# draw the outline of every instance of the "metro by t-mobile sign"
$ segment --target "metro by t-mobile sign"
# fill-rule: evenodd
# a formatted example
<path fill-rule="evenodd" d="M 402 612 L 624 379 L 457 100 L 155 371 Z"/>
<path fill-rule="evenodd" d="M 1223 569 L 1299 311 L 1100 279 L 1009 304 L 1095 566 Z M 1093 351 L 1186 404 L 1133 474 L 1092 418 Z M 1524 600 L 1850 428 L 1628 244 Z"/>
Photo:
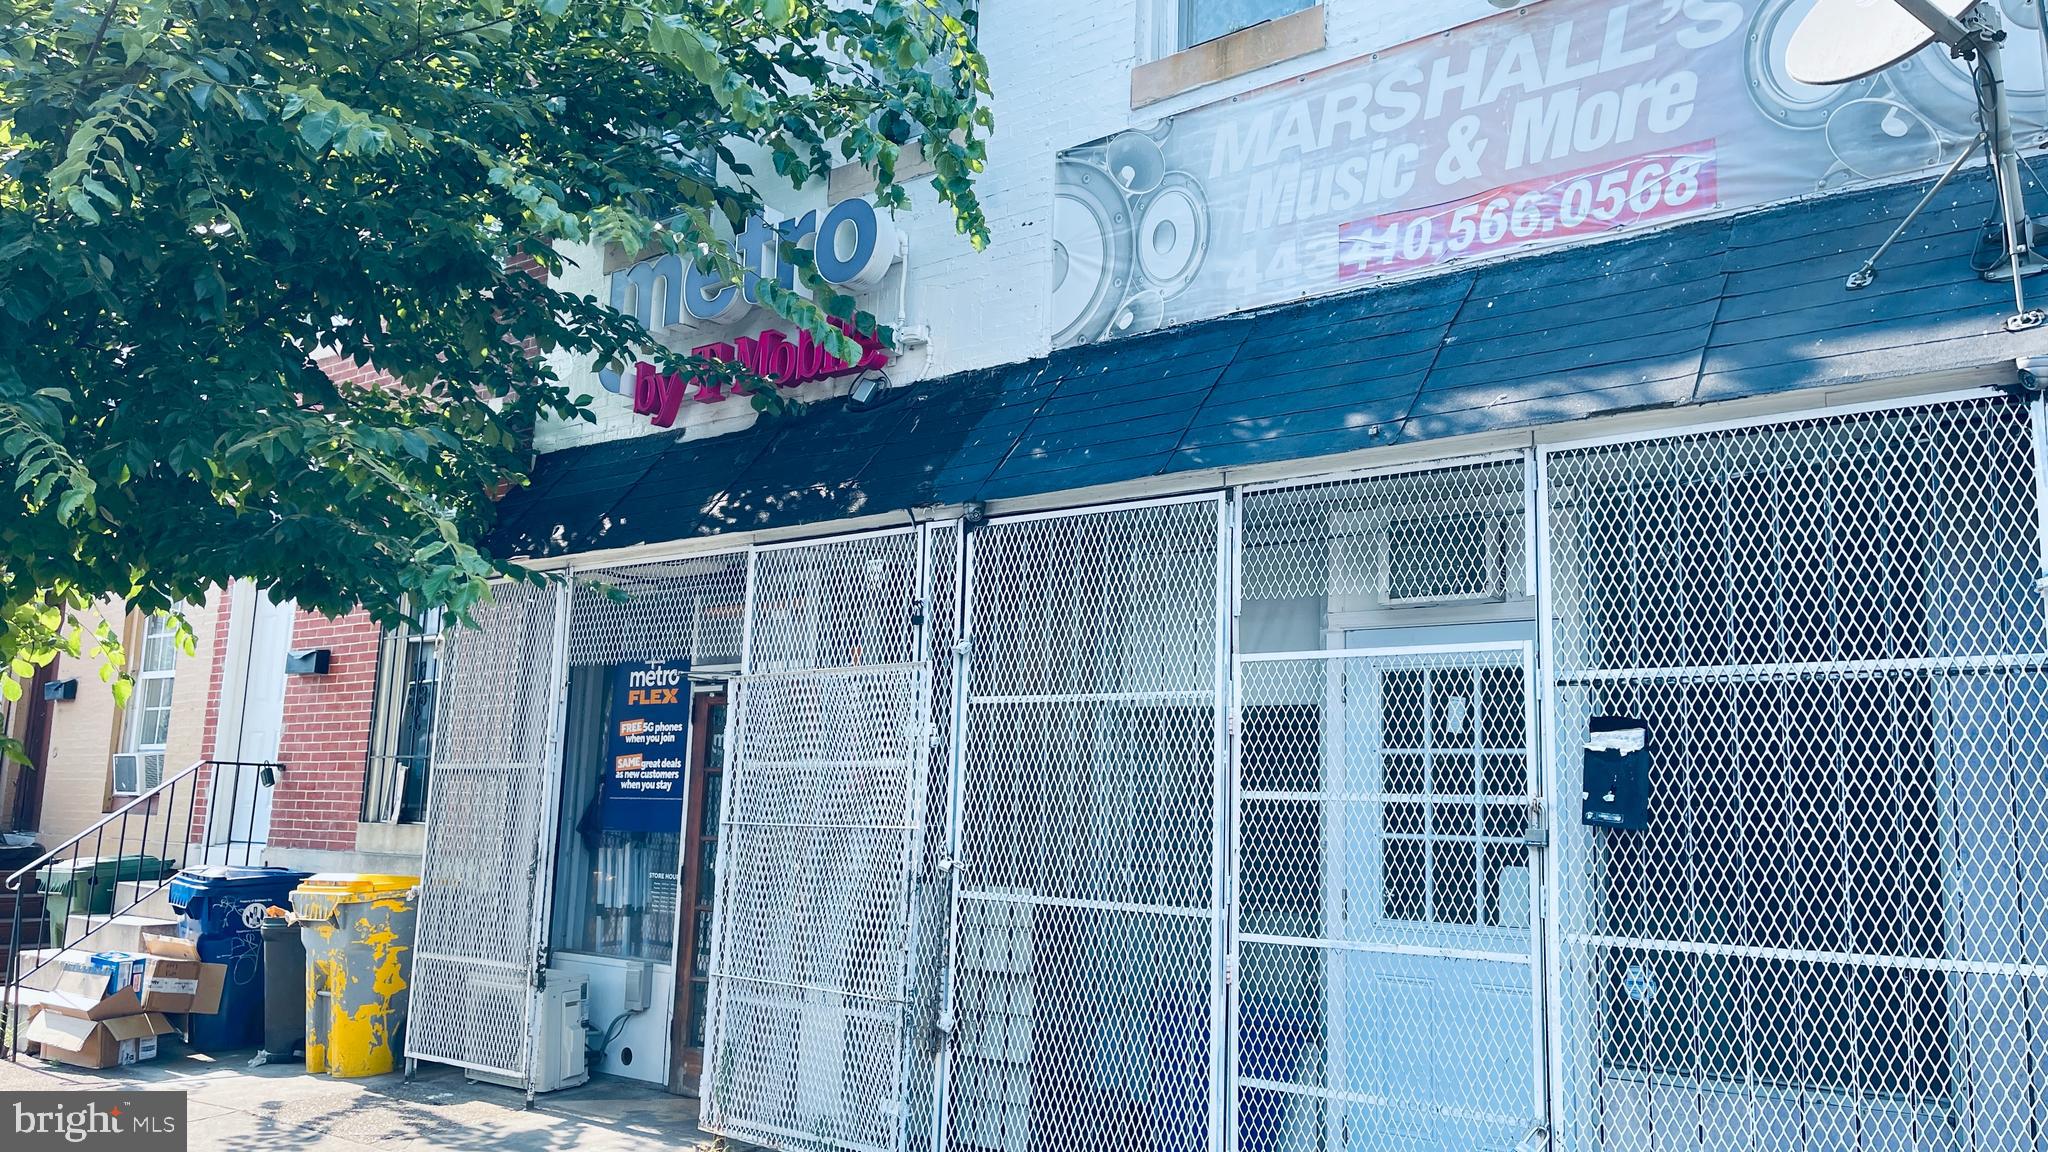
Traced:
<path fill-rule="evenodd" d="M 831 353 L 806 330 L 793 341 L 779 330 L 767 329 L 755 336 L 693 347 L 692 355 L 708 359 L 738 363 L 755 375 L 765 377 L 784 388 L 886 366 L 888 352 L 875 337 L 861 333 L 849 323 L 834 316 L 829 322 L 862 348 L 861 358 L 851 364 Z M 698 403 L 719 403 L 740 392 L 729 392 L 719 383 L 677 373 L 662 375 L 653 364 L 643 361 L 635 363 L 632 397 L 635 414 L 649 415 L 654 426 L 672 427 L 685 398 Z"/>
<path fill-rule="evenodd" d="M 811 249 L 817 273 L 828 283 L 857 293 L 878 286 L 901 255 L 895 226 L 866 199 L 847 199 L 821 213 L 810 211 L 794 220 L 772 224 L 755 215 L 735 238 L 736 256 L 746 271 L 740 284 L 729 283 L 671 253 L 656 255 L 610 275 L 610 307 L 631 314 L 652 332 L 737 323 L 759 302 L 758 285 L 770 277 L 787 290 L 796 287 L 796 267 L 778 258 L 783 241 Z M 733 341 L 707 343 L 691 349 L 699 357 L 737 362 L 784 387 L 855 372 L 887 362 L 878 342 L 835 320 L 864 350 L 859 362 L 851 364 L 832 356 L 805 333 L 793 338 L 772 329 Z M 729 397 L 725 389 L 661 375 L 644 361 L 633 368 L 632 392 L 636 411 L 652 416 L 658 426 L 672 423 L 686 393 L 696 402 L 715 403 Z M 626 394 L 628 385 L 622 373 L 604 369 L 599 380 L 612 393 Z"/>

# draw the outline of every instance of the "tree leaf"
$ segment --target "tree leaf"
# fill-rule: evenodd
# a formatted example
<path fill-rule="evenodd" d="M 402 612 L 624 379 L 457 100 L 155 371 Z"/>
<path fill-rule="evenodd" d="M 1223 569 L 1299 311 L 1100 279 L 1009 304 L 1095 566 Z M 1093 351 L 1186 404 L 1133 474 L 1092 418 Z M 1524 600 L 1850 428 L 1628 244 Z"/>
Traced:
<path fill-rule="evenodd" d="M 101 660 L 109 683 L 122 683 L 119 633 L 97 618 L 107 597 L 155 607 L 198 598 L 232 575 L 329 614 L 364 606 L 381 618 L 436 604 L 465 620 L 497 579 L 530 576 L 491 548 L 492 496 L 524 483 L 542 430 L 591 421 L 592 369 L 632 361 L 655 343 L 640 323 L 587 296 L 585 238 L 672 253 L 724 281 L 741 276 L 729 222 L 757 213 L 774 183 L 814 187 L 841 151 L 876 177 L 879 204 L 902 204 L 894 137 L 916 137 L 948 166 L 933 186 L 973 243 L 988 230 L 972 186 L 987 126 L 987 70 L 956 0 L 662 0 L 601 5 L 555 0 L 451 0 L 432 6 L 304 0 L 288 10 L 197 2 L 169 17 L 171 0 L 57 0 L 0 41 L 0 467 L 0 493 L 13 501 L 1 539 L 0 669 L 66 654 Z M 829 347 L 854 350 L 820 305 L 837 295 L 794 255 L 797 290 L 764 289 L 767 306 Z M 802 411 L 775 388 L 739 389 L 767 415 L 789 420 Z"/>

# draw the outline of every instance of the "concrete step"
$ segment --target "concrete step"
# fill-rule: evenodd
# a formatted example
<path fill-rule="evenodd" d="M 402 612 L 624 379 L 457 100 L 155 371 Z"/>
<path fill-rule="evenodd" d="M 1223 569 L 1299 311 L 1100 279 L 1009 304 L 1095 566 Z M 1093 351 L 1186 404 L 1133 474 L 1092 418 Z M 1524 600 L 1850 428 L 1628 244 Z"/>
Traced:
<path fill-rule="evenodd" d="M 88 952 L 120 951 L 139 952 L 142 929 L 149 927 L 175 926 L 178 922 L 169 918 L 128 914 L 110 917 L 94 916 L 90 918 L 91 935 L 87 937 L 88 917 L 80 913 L 68 917 L 64 939 L 67 947 Z"/>
<path fill-rule="evenodd" d="M 176 920 L 176 915 L 170 906 L 168 885 L 161 881 L 123 881 L 118 884 L 114 907 L 123 910 L 139 898 L 142 902 L 131 910 L 131 914 Z"/>

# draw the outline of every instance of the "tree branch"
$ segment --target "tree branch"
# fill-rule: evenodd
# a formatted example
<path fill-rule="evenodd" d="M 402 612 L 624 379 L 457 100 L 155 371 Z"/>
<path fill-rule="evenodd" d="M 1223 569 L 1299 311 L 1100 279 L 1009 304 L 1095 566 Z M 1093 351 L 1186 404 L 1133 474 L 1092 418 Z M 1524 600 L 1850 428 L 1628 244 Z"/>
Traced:
<path fill-rule="evenodd" d="M 89 67 L 96 57 L 97 53 L 103 45 L 118 7 L 119 0 L 109 0 L 93 40 L 79 66 L 82 69 Z"/>

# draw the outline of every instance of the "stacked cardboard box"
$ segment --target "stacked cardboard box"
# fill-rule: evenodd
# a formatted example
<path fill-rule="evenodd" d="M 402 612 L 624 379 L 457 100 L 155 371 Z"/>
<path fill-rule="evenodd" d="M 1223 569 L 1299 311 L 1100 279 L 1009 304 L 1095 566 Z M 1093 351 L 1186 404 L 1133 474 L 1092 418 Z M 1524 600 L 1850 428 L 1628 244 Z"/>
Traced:
<path fill-rule="evenodd" d="M 84 1068 L 109 1068 L 156 1059 L 160 1037 L 180 1030 L 171 1017 L 218 1012 L 226 974 L 225 965 L 200 963 L 193 943 L 162 933 L 146 933 L 142 940 L 144 953 L 104 952 L 70 959 L 55 988 L 37 996 L 23 1037 L 32 1052 L 45 1059 Z"/>

